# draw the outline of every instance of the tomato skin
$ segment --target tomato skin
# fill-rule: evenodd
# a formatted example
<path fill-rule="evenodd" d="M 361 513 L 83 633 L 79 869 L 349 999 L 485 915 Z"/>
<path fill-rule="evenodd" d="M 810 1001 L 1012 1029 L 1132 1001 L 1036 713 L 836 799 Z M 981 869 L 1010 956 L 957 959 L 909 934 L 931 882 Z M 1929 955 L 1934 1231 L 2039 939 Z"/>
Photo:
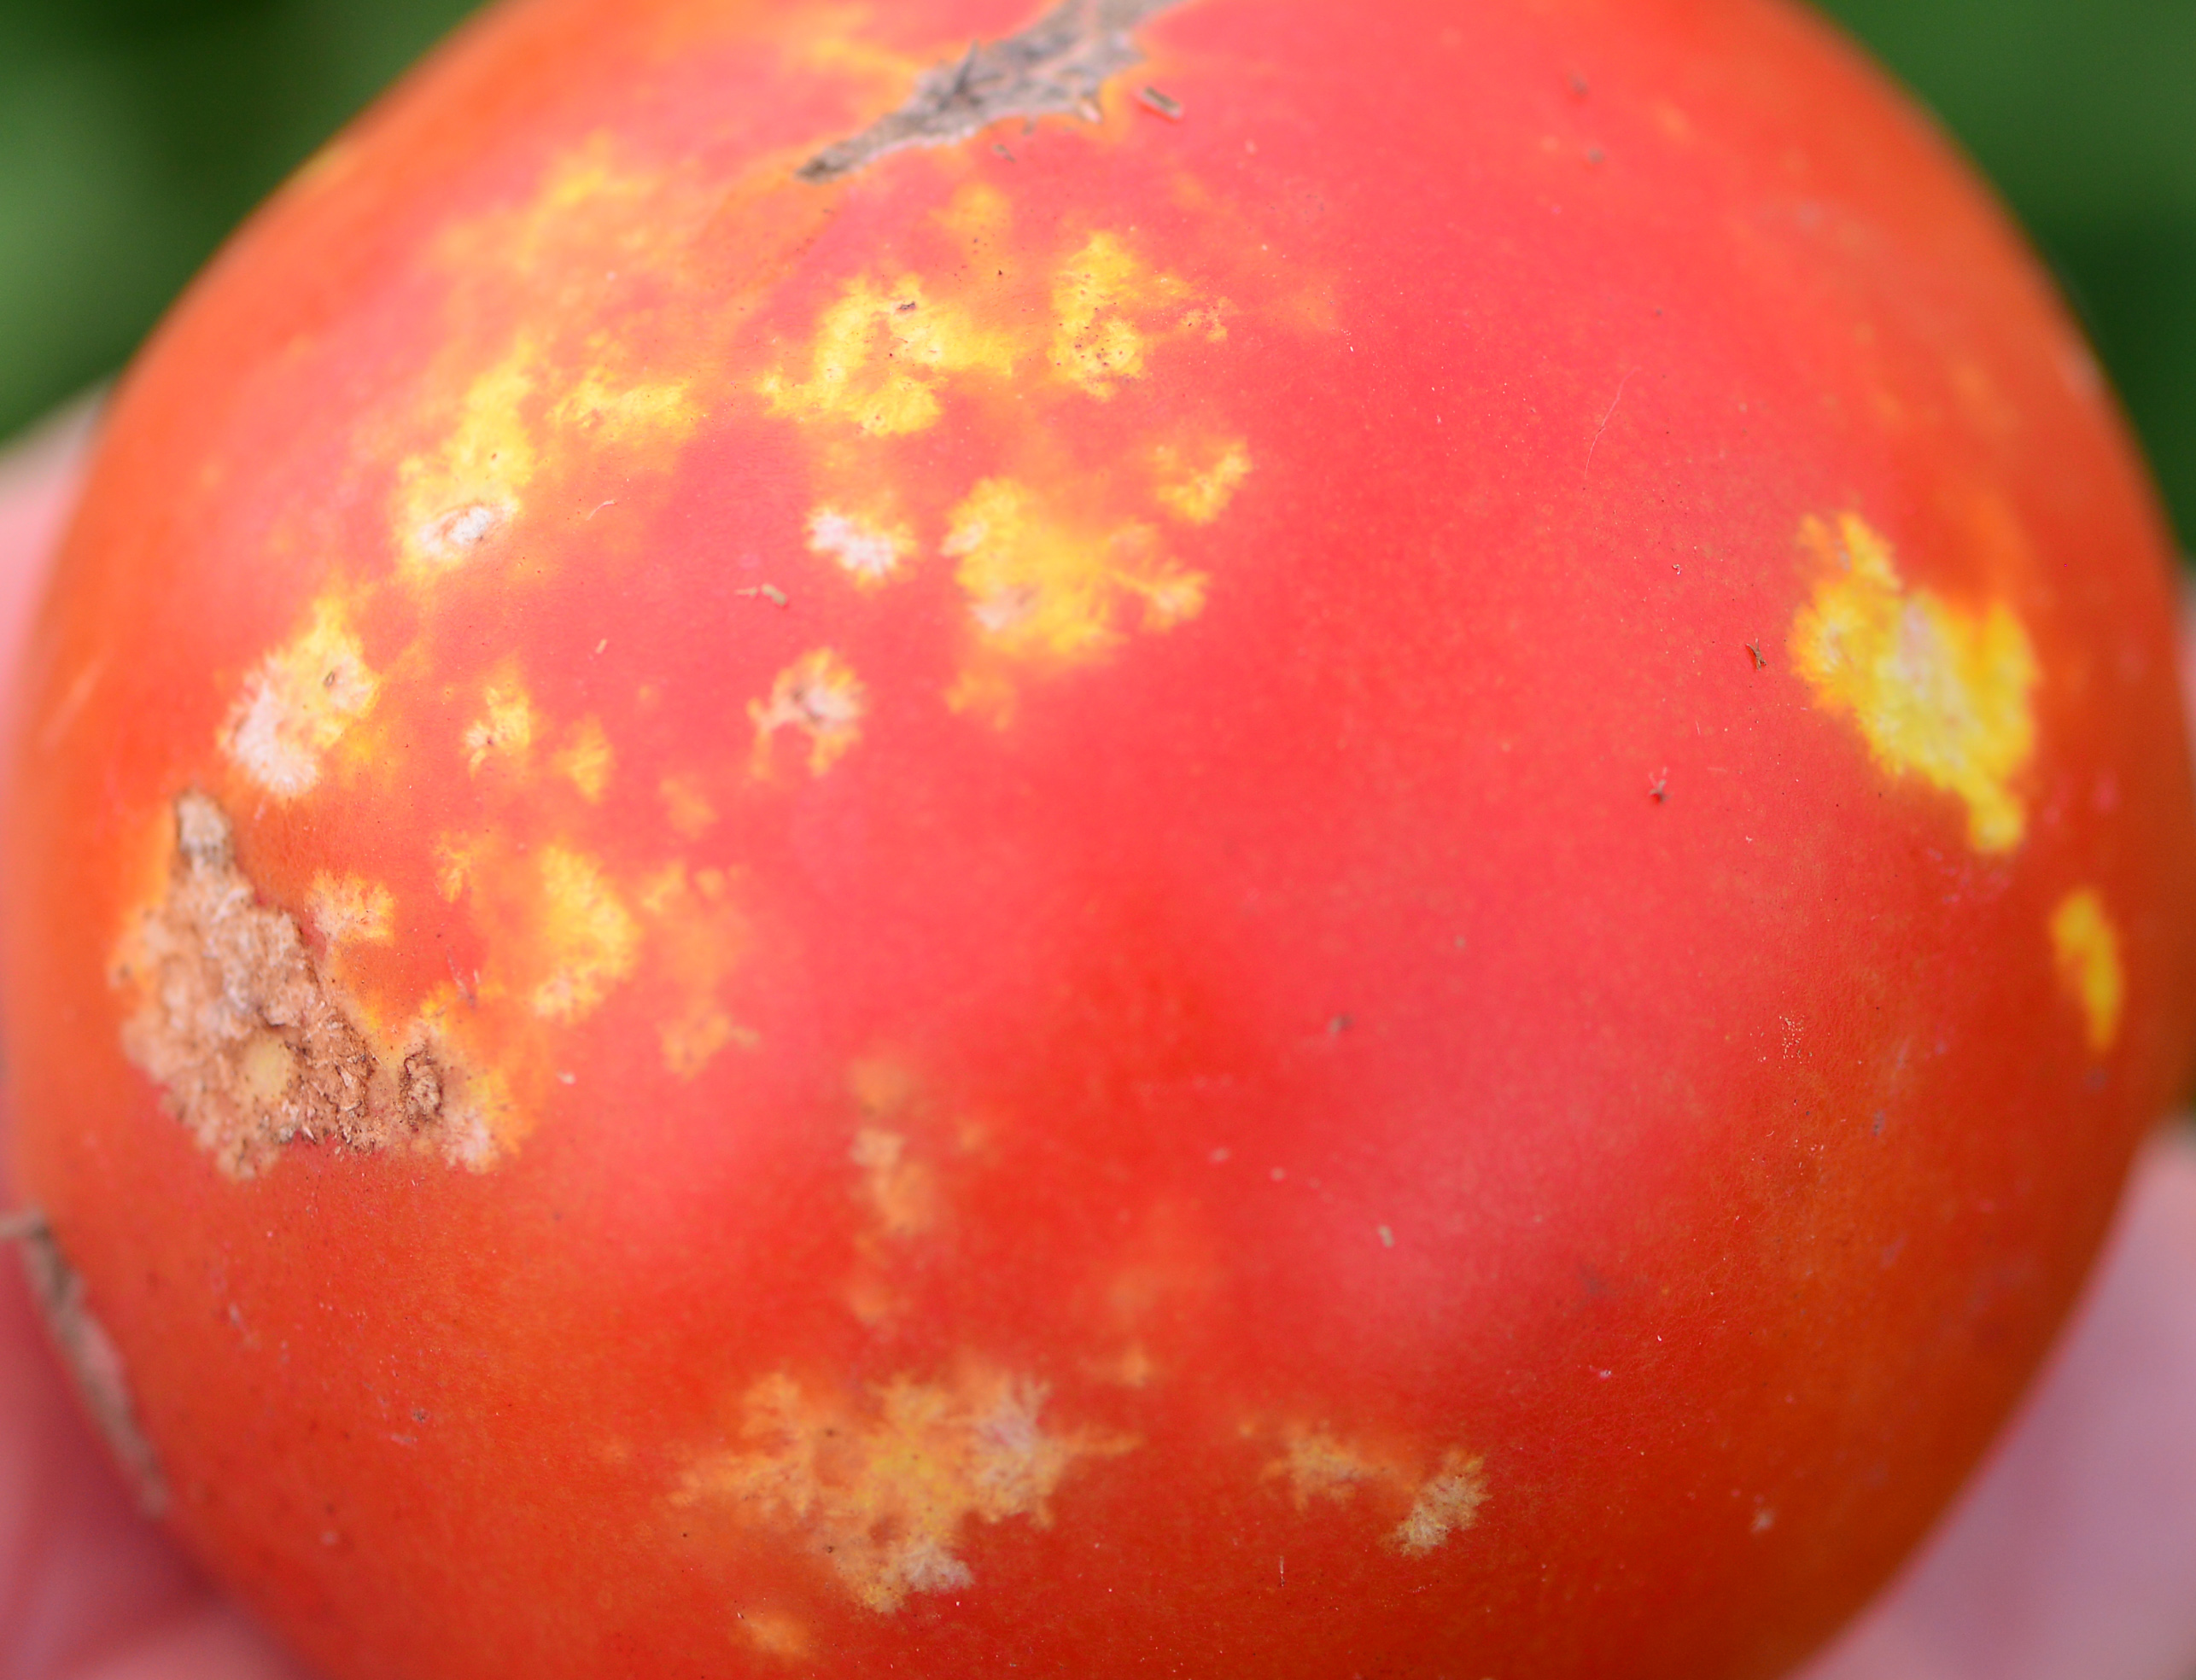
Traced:
<path fill-rule="evenodd" d="M 216 263 L 126 380 L 36 640 L 7 817 L 6 1004 L 17 1171 L 117 1350 L 176 1531 L 331 1675 L 880 1673 L 1763 1675 L 1797 1660 L 1872 1590 L 1942 1504 L 2012 1403 L 2081 1280 L 2136 1140 L 2188 1070 L 2195 849 L 2162 526 L 2110 402 L 2033 263 L 1936 139 L 1815 22 L 1774 5 L 1189 3 L 1142 18 L 1095 120 L 1048 114 L 803 180 L 802 165 L 899 106 L 920 72 L 1032 20 L 996 0 L 856 10 L 534 0 L 474 26 L 289 188 Z M 279 943 L 383 1082 L 335 1129 L 277 1141 L 184 1090 L 212 1063 L 158 985 L 266 979 L 175 950 L 220 919 Z M 287 1016 L 219 1065 L 243 1083 L 325 1073 Z"/>

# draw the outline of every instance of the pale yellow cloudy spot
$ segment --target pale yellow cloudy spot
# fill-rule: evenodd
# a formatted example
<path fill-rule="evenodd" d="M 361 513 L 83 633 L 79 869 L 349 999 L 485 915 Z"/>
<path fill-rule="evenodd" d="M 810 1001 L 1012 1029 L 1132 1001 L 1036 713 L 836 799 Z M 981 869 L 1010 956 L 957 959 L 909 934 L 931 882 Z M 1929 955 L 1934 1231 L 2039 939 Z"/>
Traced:
<path fill-rule="evenodd" d="M 330 948 L 360 943 L 383 944 L 393 942 L 395 900 L 387 885 L 353 874 L 338 875 L 324 870 L 316 873 L 307 895 L 307 913 Z"/>
<path fill-rule="evenodd" d="M 952 378 L 978 373 L 1002 377 L 1012 372 L 1016 352 L 1008 333 L 979 326 L 965 309 L 930 298 L 920 278 L 908 274 L 887 287 L 865 276 L 849 283 L 841 297 L 822 312 L 809 349 L 808 377 L 800 380 L 780 368 L 766 374 L 755 387 L 776 414 L 804 420 L 828 419 L 852 424 L 872 436 L 897 436 L 924 430 L 943 412 L 939 393 Z"/>
<path fill-rule="evenodd" d="M 1048 1527 L 1054 1496 L 1078 1466 L 1133 1450 L 1134 1438 L 1090 1428 L 1061 1428 L 1045 1415 L 1049 1391 L 1034 1380 L 969 1362 L 951 1381 L 931 1382 L 901 1374 L 860 1401 L 829 1388 L 811 1392 L 790 1375 L 774 1373 L 751 1385 L 743 1398 L 739 1444 L 698 1455 L 673 1489 L 673 1502 L 796 1540 L 858 1605 L 882 1615 L 899 1610 L 914 1594 L 960 1593 L 979 1589 L 978 1576 L 959 1554 L 962 1530 L 974 1520 L 993 1525 L 1017 1519 Z"/>
<path fill-rule="evenodd" d="M 521 493 L 534 473 L 538 446 L 523 411 L 538 385 L 539 352 L 530 340 L 521 336 L 502 359 L 472 377 L 458 403 L 456 421 L 438 447 L 406 457 L 397 466 L 393 535 L 403 571 L 414 578 L 430 577 L 460 567 L 502 534 L 522 510 Z"/>
<path fill-rule="evenodd" d="M 750 944 L 747 924 L 733 899 L 732 884 L 722 871 L 707 867 L 690 872 L 684 861 L 674 861 L 642 880 L 634 900 L 649 923 L 652 959 L 678 1004 L 658 1024 L 659 1045 L 666 1070 L 682 1081 L 695 1078 L 722 1050 L 732 1047 L 751 1050 L 760 1043 L 759 1035 L 734 1018 L 721 1003 L 717 988 L 742 962 Z"/>
<path fill-rule="evenodd" d="M 2082 1010 L 2089 1047 L 2100 1054 L 2110 1049 L 2116 1040 L 2125 998 L 2126 983 L 2117 929 L 2097 890 L 2084 887 L 2063 897 L 2050 918 L 2049 931 L 2055 964 L 2063 987 Z"/>
<path fill-rule="evenodd" d="M 1010 656 L 1073 661 L 1101 653 L 1124 639 L 1125 610 L 1133 610 L 1142 628 L 1164 631 L 1196 615 L 1204 604 L 1206 578 L 1178 566 L 1164 552 L 1152 528 L 1136 522 L 1094 529 L 1057 514 L 1031 487 L 1006 477 L 981 481 L 953 511 L 943 552 L 959 560 L 955 576 L 969 603 L 969 611 L 988 645 Z"/>
<path fill-rule="evenodd" d="M 658 785 L 658 796 L 665 812 L 666 820 L 675 832 L 689 840 L 698 838 L 718 820 L 718 814 L 699 777 L 690 774 L 667 776 Z"/>
<path fill-rule="evenodd" d="M 254 784 L 280 799 L 292 799 L 310 790 L 319 780 L 324 756 L 374 705 L 381 680 L 366 664 L 362 645 L 348 625 L 343 600 L 332 593 L 314 603 L 308 627 L 289 642 L 268 654 L 249 674 L 223 726 L 219 741 L 225 754 Z"/>
<path fill-rule="evenodd" d="M 768 699 L 750 702 L 747 711 L 756 732 L 752 765 L 756 774 L 769 773 L 774 738 L 779 731 L 791 727 L 809 738 L 809 767 L 812 774 L 821 775 L 858 742 L 867 703 L 865 688 L 850 665 L 831 649 L 822 648 L 804 654 L 777 675 Z"/>
<path fill-rule="evenodd" d="M 1157 499 L 1171 516 L 1193 525 L 1210 525 L 1224 511 L 1251 471 L 1252 463 L 1246 442 L 1239 438 L 1219 441 L 1193 452 L 1163 444 L 1153 452 Z"/>
<path fill-rule="evenodd" d="M 726 1047 L 734 1046 L 751 1049 L 760 1043 L 759 1035 L 736 1022 L 723 1008 L 706 1000 L 690 1000 L 679 1013 L 663 1021 L 658 1027 L 659 1045 L 666 1070 L 682 1081 L 692 1081 Z"/>
<path fill-rule="evenodd" d="M 513 766 L 523 765 L 531 750 L 536 729 L 536 717 L 529 695 L 513 675 L 489 682 L 483 689 L 482 715 L 465 728 L 461 740 L 470 773 L 476 776 L 493 760 Z"/>
<path fill-rule="evenodd" d="M 438 891 L 447 901 L 454 902 L 464 895 L 471 884 L 483 848 L 475 837 L 445 834 L 435 838 L 431 851 Z"/>
<path fill-rule="evenodd" d="M 1014 684 L 1004 672 L 989 664 L 964 668 L 949 686 L 943 697 L 949 710 L 956 715 L 967 717 L 1001 731 L 1011 726 L 1017 715 L 1019 696 Z"/>
<path fill-rule="evenodd" d="M 929 1230 L 937 1222 L 938 1197 L 935 1172 L 926 1164 L 911 1157 L 905 1135 L 871 1126 L 857 1132 L 849 1158 L 862 1172 L 861 1195 L 875 1216 L 880 1234 L 902 1240 Z"/>
<path fill-rule="evenodd" d="M 739 1613 L 739 1627 L 753 1647 L 768 1656 L 794 1663 L 805 1663 L 814 1655 L 814 1642 L 804 1623 L 784 1613 L 768 1610 L 748 1609 Z"/>
<path fill-rule="evenodd" d="M 599 803 L 607 789 L 614 767 L 615 753 L 600 720 L 591 715 L 582 719 L 570 732 L 567 744 L 553 755 L 551 764 L 557 773 L 567 779 L 589 803 Z"/>
<path fill-rule="evenodd" d="M 891 580 L 915 547 L 914 534 L 907 526 L 826 505 L 814 510 L 808 522 L 808 544 L 811 551 L 829 557 L 859 586 L 870 588 Z"/>
<path fill-rule="evenodd" d="M 957 189 L 945 207 L 933 214 L 937 223 L 950 232 L 971 242 L 996 239 L 1011 230 L 1013 207 L 1005 194 L 987 182 L 972 180 Z"/>
<path fill-rule="evenodd" d="M 593 1012 L 615 986 L 631 976 L 639 959 L 642 930 L 598 860 L 565 844 L 552 843 L 538 853 L 539 895 L 533 932 L 540 971 L 527 997 L 530 1009 L 544 1018 L 569 1025 Z"/>
<path fill-rule="evenodd" d="M 1912 776 L 1959 798 L 1966 808 L 1969 842 L 1978 852 L 2002 854 L 2019 845 L 2025 830 L 2026 808 L 2017 785 L 2034 751 L 2036 731 L 2030 698 L 2040 673 L 2033 645 L 2021 621 L 2000 602 L 1971 610 L 1901 581 L 1889 543 L 1854 513 L 1828 522 L 1811 516 L 1802 522 L 1801 542 L 1825 569 L 1794 621 L 1789 645 L 1795 667 L 1824 709 L 1854 720 L 1878 765 L 1895 777 Z"/>
<path fill-rule="evenodd" d="M 597 444 L 659 439 L 675 441 L 683 439 L 700 418 L 700 410 L 692 398 L 690 381 L 618 384 L 602 369 L 592 370 L 552 408 L 549 418 L 557 426 L 586 433 Z"/>

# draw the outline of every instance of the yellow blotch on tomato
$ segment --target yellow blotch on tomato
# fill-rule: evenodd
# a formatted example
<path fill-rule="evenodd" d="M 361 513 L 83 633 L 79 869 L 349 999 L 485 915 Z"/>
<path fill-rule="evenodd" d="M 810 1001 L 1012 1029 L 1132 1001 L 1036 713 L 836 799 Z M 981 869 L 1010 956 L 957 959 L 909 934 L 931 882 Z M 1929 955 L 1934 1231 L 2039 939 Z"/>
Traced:
<path fill-rule="evenodd" d="M 1101 653 L 1123 639 L 1123 608 L 1130 601 L 1141 604 L 1142 627 L 1164 631 L 1196 615 L 1204 604 L 1207 578 L 1178 565 L 1164 552 L 1152 528 L 1136 522 L 1093 528 L 1060 513 L 1029 485 L 999 476 L 979 481 L 952 513 L 943 552 L 959 560 L 955 578 L 969 601 L 969 610 L 988 645 L 1012 656 L 1073 661 Z"/>
<path fill-rule="evenodd" d="M 2100 1054 L 2110 1049 L 2115 1041 L 2125 999 L 2126 985 L 2117 930 L 2098 890 L 2086 887 L 2071 891 L 2059 901 L 2050 918 L 2049 932 L 2055 965 L 2064 989 L 2081 1008 L 2089 1047 Z"/>
<path fill-rule="evenodd" d="M 1969 843 L 1983 853 L 2006 853 L 2020 844 L 2027 811 L 2015 785 L 2033 754 L 2036 732 L 2030 699 L 2040 670 L 2027 630 L 2000 602 L 1971 611 L 1903 582 L 1889 542 L 1850 511 L 1831 522 L 1811 516 L 1802 522 L 1800 543 L 1825 569 L 1794 621 L 1789 645 L 1795 666 L 1824 709 L 1854 720 L 1878 765 L 1895 777 L 1914 776 L 1959 798 L 1967 808 Z"/>
<path fill-rule="evenodd" d="M 418 580 L 460 566 L 508 527 L 522 509 L 521 494 L 534 474 L 537 446 L 521 410 L 537 388 L 537 352 L 530 341 L 522 335 L 500 361 L 472 376 L 458 402 L 456 420 L 438 446 L 406 456 L 397 467 L 394 524 L 400 570 Z"/>
<path fill-rule="evenodd" d="M 616 757 L 608 736 L 599 719 L 590 715 L 574 726 L 566 745 L 555 753 L 552 764 L 556 772 L 569 781 L 587 802 L 599 804 L 608 788 Z"/>
<path fill-rule="evenodd" d="M 1186 450 L 1170 444 L 1160 445 L 1153 451 L 1153 464 L 1158 481 L 1154 494 L 1163 508 L 1174 517 L 1191 525 L 1210 525 L 1224 511 L 1251 471 L 1252 464 L 1246 440 L 1237 438 L 1209 444 L 1200 450 Z"/>
<path fill-rule="evenodd" d="M 1003 377 L 1013 371 L 1016 349 L 1008 334 L 979 326 L 967 310 L 930 299 L 920 277 L 908 274 L 887 288 L 864 276 L 848 283 L 839 300 L 823 311 L 810 347 L 809 377 L 797 381 L 780 368 L 762 376 L 755 387 L 776 414 L 800 419 L 829 419 L 850 423 L 871 436 L 896 436 L 924 430 L 942 413 L 938 388 L 947 376 L 978 371 Z"/>
<path fill-rule="evenodd" d="M 529 695 L 514 675 L 508 674 L 484 685 L 482 715 L 465 728 L 462 739 L 470 773 L 476 776 L 492 761 L 499 760 L 514 766 L 523 763 L 530 752 L 537 721 Z"/>
<path fill-rule="evenodd" d="M 574 1024 L 593 1012 L 616 985 L 631 977 L 639 959 L 642 930 L 600 862 L 564 843 L 550 843 L 536 853 L 525 949 L 515 953 L 528 1007 L 540 1018 L 564 1024 Z"/>

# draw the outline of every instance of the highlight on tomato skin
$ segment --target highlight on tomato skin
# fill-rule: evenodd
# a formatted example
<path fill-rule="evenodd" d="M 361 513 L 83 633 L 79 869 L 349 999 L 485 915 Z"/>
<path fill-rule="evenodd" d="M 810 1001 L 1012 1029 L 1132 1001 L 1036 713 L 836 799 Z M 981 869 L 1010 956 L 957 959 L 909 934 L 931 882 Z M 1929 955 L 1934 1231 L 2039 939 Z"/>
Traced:
<path fill-rule="evenodd" d="M 149 1508 L 329 1675 L 1297 1675 L 1769 1676 L 1802 1660 L 1880 1584 L 1947 1500 L 2021 1391 L 2082 1277 L 2135 1142 L 2189 1072 L 2196 848 L 2161 521 L 2107 392 L 2031 258 L 1944 144 L 1819 21 L 1781 3 L 1031 0 L 523 0 L 479 20 L 287 186 L 189 294 L 123 384 L 33 648 L 6 806 L 0 954 L 19 1178 L 50 1231 L 37 1246 L 56 1337 Z"/>

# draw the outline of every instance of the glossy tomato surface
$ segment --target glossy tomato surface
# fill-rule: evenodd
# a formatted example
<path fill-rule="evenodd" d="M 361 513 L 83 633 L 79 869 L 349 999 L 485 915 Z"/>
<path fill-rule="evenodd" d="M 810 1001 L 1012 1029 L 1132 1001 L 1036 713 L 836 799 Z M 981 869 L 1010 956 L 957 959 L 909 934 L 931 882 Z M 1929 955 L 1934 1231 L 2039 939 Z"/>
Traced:
<path fill-rule="evenodd" d="M 1940 139 L 1818 21 L 1779 4 L 1420 0 L 907 0 L 890 5 L 528 0 L 474 26 L 287 188 L 190 294 L 125 384 L 36 641 L 7 814 L 5 1004 L 20 1181 L 50 1222 L 38 1257 L 57 1333 L 143 1494 L 197 1553 L 335 1677 L 1670 1677 L 1768 1676 L 1802 1655 L 1880 1581 L 1950 1493 L 2021 1388 L 2081 1278 L 2135 1142 L 2187 1068 L 2196 865 L 2160 523 L 2106 394 L 2035 266 Z"/>

